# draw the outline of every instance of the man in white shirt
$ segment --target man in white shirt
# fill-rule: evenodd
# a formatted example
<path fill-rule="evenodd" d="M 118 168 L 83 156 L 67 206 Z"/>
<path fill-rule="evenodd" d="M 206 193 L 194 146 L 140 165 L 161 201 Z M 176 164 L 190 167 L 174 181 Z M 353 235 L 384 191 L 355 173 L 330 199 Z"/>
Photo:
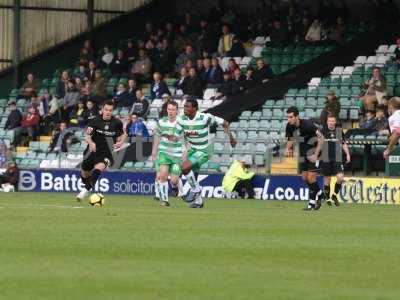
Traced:
<path fill-rule="evenodd" d="M 389 119 L 390 135 L 388 148 L 384 151 L 383 156 L 386 160 L 397 145 L 400 137 L 400 98 L 396 97 L 393 97 L 393 98 L 389 100 L 388 107 L 388 111 L 390 115 Z"/>

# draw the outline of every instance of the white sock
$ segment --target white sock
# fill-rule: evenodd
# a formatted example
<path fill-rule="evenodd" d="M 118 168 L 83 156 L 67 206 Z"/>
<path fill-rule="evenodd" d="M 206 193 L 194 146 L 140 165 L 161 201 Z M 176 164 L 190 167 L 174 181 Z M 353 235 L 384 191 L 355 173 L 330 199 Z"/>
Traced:
<path fill-rule="evenodd" d="M 196 193 L 200 191 L 200 186 L 196 179 L 194 174 L 193 171 L 191 171 L 186 175 L 187 181 L 188 181 L 191 188 L 194 193 Z"/>
<path fill-rule="evenodd" d="M 183 194 L 183 184 L 181 178 L 179 178 L 177 186 L 179 191 L 179 194 Z"/>
<path fill-rule="evenodd" d="M 158 181 L 156 179 L 154 183 L 155 189 L 155 196 L 158 198 L 160 198 L 160 186 Z"/>
<path fill-rule="evenodd" d="M 164 182 L 161 182 L 159 183 L 160 187 L 160 200 L 163 201 L 168 202 L 168 187 L 169 189 L 168 181 Z"/>

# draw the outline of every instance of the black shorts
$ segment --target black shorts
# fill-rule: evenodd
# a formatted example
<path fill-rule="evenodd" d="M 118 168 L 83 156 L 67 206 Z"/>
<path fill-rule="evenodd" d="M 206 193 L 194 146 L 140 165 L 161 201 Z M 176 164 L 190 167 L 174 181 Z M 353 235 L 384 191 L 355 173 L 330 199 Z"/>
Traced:
<path fill-rule="evenodd" d="M 309 161 L 307 157 L 301 157 L 299 158 L 303 160 L 300 163 L 300 171 L 303 172 L 317 172 L 320 170 L 320 166 L 319 166 L 318 162 L 313 162 Z"/>
<path fill-rule="evenodd" d="M 335 176 L 339 173 L 344 173 L 344 167 L 343 163 L 335 162 L 321 162 L 321 172 L 323 176 Z"/>
<path fill-rule="evenodd" d="M 84 171 L 89 171 L 93 170 L 96 164 L 100 163 L 104 163 L 107 167 L 111 165 L 112 165 L 113 161 L 109 156 L 104 154 L 98 153 L 90 153 L 86 158 L 86 154 L 84 154 L 84 160 L 82 161 L 81 168 Z"/>

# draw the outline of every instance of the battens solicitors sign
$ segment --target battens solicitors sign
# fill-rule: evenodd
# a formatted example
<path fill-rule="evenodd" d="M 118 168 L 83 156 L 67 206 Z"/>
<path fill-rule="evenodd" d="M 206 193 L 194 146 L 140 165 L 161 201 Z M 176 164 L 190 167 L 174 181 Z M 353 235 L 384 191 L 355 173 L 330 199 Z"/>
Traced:
<path fill-rule="evenodd" d="M 400 179 L 370 178 L 347 178 L 340 195 L 341 202 L 360 203 L 400 204 Z M 71 192 L 76 193 L 83 186 L 79 175 L 79 171 L 75 170 L 21 170 L 20 174 L 19 191 L 52 192 Z M 154 173 L 141 173 L 117 171 L 115 172 L 105 172 L 96 184 L 95 190 L 102 193 L 134 195 L 154 195 Z M 286 200 L 299 201 L 308 199 L 308 188 L 302 181 L 300 176 L 256 176 L 254 180 L 254 185 L 257 199 L 270 200 Z M 227 197 L 221 185 L 223 174 L 213 174 L 209 175 L 199 175 L 198 179 L 202 188 L 202 192 L 204 197 L 208 198 L 212 197 L 219 198 Z M 184 179 L 184 188 L 185 192 L 190 188 Z M 322 188 L 322 177 L 319 177 L 319 182 Z"/>

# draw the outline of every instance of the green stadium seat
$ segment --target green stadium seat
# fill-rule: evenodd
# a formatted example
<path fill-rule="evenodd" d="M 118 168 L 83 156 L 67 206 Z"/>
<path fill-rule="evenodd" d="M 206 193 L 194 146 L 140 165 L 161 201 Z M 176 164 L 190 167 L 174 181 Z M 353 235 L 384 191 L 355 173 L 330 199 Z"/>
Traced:
<path fill-rule="evenodd" d="M 273 100 L 266 100 L 266 101 L 263 106 L 264 107 L 273 107 L 275 105 L 275 101 Z"/>
<path fill-rule="evenodd" d="M 259 127 L 259 120 L 250 120 L 248 129 L 251 130 L 257 130 Z"/>
<path fill-rule="evenodd" d="M 261 118 L 262 114 L 262 112 L 260 111 L 254 111 L 251 115 L 250 120 L 259 120 Z"/>
<path fill-rule="evenodd" d="M 258 135 L 256 131 L 252 130 L 253 131 L 249 131 L 247 137 L 247 142 L 256 142 L 258 138 Z"/>
<path fill-rule="evenodd" d="M 239 130 L 247 130 L 249 127 L 249 122 L 247 121 L 242 120 L 240 121 L 239 122 Z"/>

